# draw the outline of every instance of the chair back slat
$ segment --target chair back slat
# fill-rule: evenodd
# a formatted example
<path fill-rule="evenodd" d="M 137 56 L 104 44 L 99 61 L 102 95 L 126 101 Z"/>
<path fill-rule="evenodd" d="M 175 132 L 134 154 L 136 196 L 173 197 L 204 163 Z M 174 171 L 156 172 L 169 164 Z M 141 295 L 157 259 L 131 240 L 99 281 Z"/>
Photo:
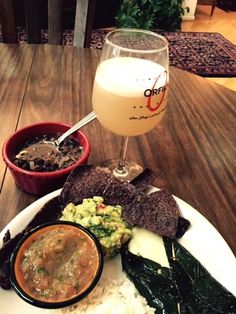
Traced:
<path fill-rule="evenodd" d="M 62 44 L 62 31 L 63 29 L 62 24 L 63 0 L 48 0 L 48 12 L 41 12 L 42 10 L 43 0 L 23 0 L 26 30 L 27 36 L 27 42 L 33 44 L 40 44 L 41 42 L 42 14 L 48 14 L 48 44 Z M 76 2 L 74 36 L 73 45 L 79 47 L 89 47 L 90 43 L 94 17 L 96 0 L 77 0 Z M 0 0 L 0 21 L 2 32 L 3 42 L 10 43 L 17 43 L 16 19 L 13 4 L 13 0 Z"/>
<path fill-rule="evenodd" d="M 41 22 L 40 24 L 41 19 L 40 18 L 41 14 L 40 10 L 41 8 L 42 0 L 38 0 L 34 1 L 30 0 L 24 0 L 24 1 L 25 18 L 26 22 L 27 42 L 33 44 L 37 44 L 41 43 Z"/>
<path fill-rule="evenodd" d="M 17 43 L 17 33 L 16 26 L 15 17 L 12 0 L 0 0 L 0 21 L 2 33 L 3 42 L 8 43 Z"/>
<path fill-rule="evenodd" d="M 73 45 L 77 47 L 82 47 L 84 46 L 85 34 L 87 18 L 87 14 L 88 10 L 89 0 L 77 0 L 76 8 L 75 23 L 74 32 L 74 36 Z"/>
<path fill-rule="evenodd" d="M 87 18 L 85 33 L 84 47 L 87 48 L 91 47 L 90 46 L 92 30 L 93 29 L 95 13 L 96 4 L 96 0 L 90 0 L 88 5 Z"/>
<path fill-rule="evenodd" d="M 61 0 L 48 0 L 48 43 L 51 44 L 62 44 L 62 7 L 63 1 Z"/>

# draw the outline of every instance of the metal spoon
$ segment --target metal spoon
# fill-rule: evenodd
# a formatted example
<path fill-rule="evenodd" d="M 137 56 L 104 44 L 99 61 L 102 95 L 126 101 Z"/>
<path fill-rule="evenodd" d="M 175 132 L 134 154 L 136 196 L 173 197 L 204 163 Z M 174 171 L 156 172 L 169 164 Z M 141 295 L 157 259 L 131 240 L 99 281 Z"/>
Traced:
<path fill-rule="evenodd" d="M 94 111 L 93 111 L 90 113 L 77 123 L 73 126 L 67 131 L 61 135 L 58 139 L 53 142 L 56 146 L 59 146 L 62 141 L 64 141 L 64 139 L 73 133 L 78 130 L 92 121 L 96 118 L 96 115 Z"/>
<path fill-rule="evenodd" d="M 40 143 L 33 144 L 24 149 L 17 154 L 16 158 L 26 160 L 36 160 L 34 159 L 39 158 L 43 159 L 49 155 L 50 155 L 57 152 L 60 144 L 64 141 L 66 137 L 67 137 L 92 121 L 96 118 L 96 115 L 94 111 L 90 113 L 64 133 L 57 139 L 53 141 L 45 140 L 44 140 Z"/>

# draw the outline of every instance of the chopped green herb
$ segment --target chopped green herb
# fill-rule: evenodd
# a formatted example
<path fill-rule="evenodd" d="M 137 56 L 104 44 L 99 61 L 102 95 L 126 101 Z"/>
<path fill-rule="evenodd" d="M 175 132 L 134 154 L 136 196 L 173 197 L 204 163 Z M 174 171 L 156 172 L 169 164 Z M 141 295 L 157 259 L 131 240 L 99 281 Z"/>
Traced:
<path fill-rule="evenodd" d="M 48 272 L 46 268 L 42 267 L 38 267 L 36 270 L 37 273 L 42 274 L 48 275 Z"/>

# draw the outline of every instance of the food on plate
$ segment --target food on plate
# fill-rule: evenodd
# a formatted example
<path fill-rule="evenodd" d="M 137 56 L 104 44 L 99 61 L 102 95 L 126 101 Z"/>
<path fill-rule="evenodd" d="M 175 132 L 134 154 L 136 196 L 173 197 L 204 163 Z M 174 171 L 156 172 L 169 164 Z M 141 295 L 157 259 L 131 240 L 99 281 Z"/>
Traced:
<path fill-rule="evenodd" d="M 178 225 L 179 215 L 180 217 L 179 209 L 175 200 L 169 191 L 165 189 L 152 193 L 148 195 L 137 195 L 137 197 L 133 199 L 133 201 L 125 206 L 122 214 L 123 219 L 130 223 L 132 225 L 136 225 L 144 228 L 160 235 L 175 238 Z"/>
<path fill-rule="evenodd" d="M 18 149 L 17 153 L 13 159 L 13 163 L 17 166 L 26 170 L 38 172 L 49 172 L 63 169 L 68 167 L 75 163 L 80 157 L 83 153 L 83 147 L 77 140 L 77 139 L 71 136 L 67 137 L 58 147 L 50 142 L 54 142 L 62 133 L 57 133 L 55 134 L 44 134 L 44 135 L 35 137 L 25 142 L 23 146 Z"/>
<path fill-rule="evenodd" d="M 78 204 L 82 203 L 83 199 L 88 198 L 95 196 L 99 196 L 103 197 L 106 204 L 118 204 L 121 206 L 130 203 L 138 192 L 137 188 L 134 185 L 124 181 L 120 181 L 112 175 L 108 168 L 95 167 L 91 166 L 83 167 L 84 168 L 79 167 L 72 171 L 64 185 L 61 193 L 59 199 L 62 205 L 65 206 L 69 203 Z"/>
<path fill-rule="evenodd" d="M 141 295 L 146 298 L 150 306 L 156 309 L 156 313 L 169 313 L 173 314 L 186 313 L 227 313 L 231 314 L 236 313 L 236 298 L 210 275 L 208 271 L 203 267 L 197 259 L 193 256 L 180 244 L 174 239 L 164 238 L 165 247 L 170 267 L 164 267 L 160 264 L 142 256 L 134 254 L 129 251 L 128 246 L 123 247 L 121 250 L 122 265 L 125 272 L 134 284 Z"/>
<path fill-rule="evenodd" d="M 135 195 L 144 191 L 160 174 L 157 172 L 147 168 L 139 175 L 129 183 L 125 181 L 121 181 L 114 177 L 107 168 L 96 167 L 91 165 L 83 165 L 73 170 L 64 185 L 61 193 L 59 197 L 60 199 L 60 203 L 65 206 L 69 203 L 80 204 L 84 198 L 88 198 L 97 195 L 101 195 L 107 204 L 118 204 L 122 206 L 131 202 Z"/>
<path fill-rule="evenodd" d="M 128 246 L 129 251 L 134 254 L 137 255 L 147 258 L 155 262 L 160 264 L 164 267 L 170 267 L 163 239 L 164 238 L 154 233 L 143 228 L 138 227 L 134 227 L 132 231 L 133 232 L 133 236 L 131 240 L 129 241 Z"/>
<path fill-rule="evenodd" d="M 59 307 L 76 302 L 90 292 L 97 282 L 101 274 L 103 263 L 103 259 L 100 246 L 95 237 L 85 229 L 75 224 L 64 222 L 42 225 L 27 234 L 14 253 L 11 263 L 12 269 L 11 277 L 13 286 L 21 297 L 33 305 L 45 307 Z"/>
<path fill-rule="evenodd" d="M 106 258 L 115 255 L 124 244 L 131 238 L 132 234 L 131 226 L 121 218 L 122 207 L 119 205 L 105 205 L 102 197 L 96 197 L 84 199 L 82 204 L 75 205 L 71 203 L 68 204 L 63 211 L 60 220 L 73 222 L 77 223 L 90 230 L 98 239 L 100 243 L 104 250 Z"/>
<path fill-rule="evenodd" d="M 9 278 L 9 258 L 17 243 L 23 236 L 24 232 L 41 224 L 52 221 L 56 221 L 61 217 L 63 209 L 70 203 L 77 205 L 82 203 L 84 199 L 99 196 L 103 197 L 105 204 L 122 206 L 123 210 L 136 199 L 137 200 L 144 195 L 145 187 L 151 183 L 159 173 L 153 173 L 150 176 L 150 171 L 146 171 L 142 175 L 135 179 L 133 183 L 124 182 L 117 179 L 109 172 L 107 168 L 96 167 L 91 165 L 83 165 L 74 169 L 69 176 L 62 189 L 60 195 L 43 206 L 24 230 L 11 240 L 11 234 L 5 239 L 3 247 L 0 250 L 0 285 L 5 289 L 10 289 L 11 285 Z M 175 224 L 176 236 L 183 235 L 189 226 L 189 222 L 178 214 L 178 225 Z M 146 214 L 144 210 L 142 214 Z"/>
<path fill-rule="evenodd" d="M 120 255 L 118 255 L 104 262 L 104 270 L 98 283 L 91 293 L 85 298 L 79 302 L 73 305 L 63 309 L 53 310 L 53 314 L 155 314 L 155 309 L 149 306 L 145 298 L 138 293 L 133 283 L 130 281 L 122 270 Z M 52 310 L 45 310 L 42 314 L 52 314 Z"/>
<path fill-rule="evenodd" d="M 125 274 L 114 280 L 113 276 L 117 270 L 108 270 L 108 281 L 103 281 L 104 276 L 87 298 L 71 307 L 65 309 L 64 313 L 84 313 L 89 314 L 100 313 L 133 313 L 152 314 L 158 311 L 162 313 L 235 313 L 236 301 L 235 297 L 214 280 L 198 261 L 176 241 L 177 237 L 183 235 L 189 226 L 189 221 L 180 216 L 179 208 L 170 192 L 165 189 L 146 195 L 144 190 L 148 183 L 144 174 L 130 183 L 120 181 L 113 177 L 106 169 L 86 165 L 76 169 L 70 175 L 59 196 L 51 200 L 43 206 L 24 230 L 11 240 L 10 232 L 6 233 L 3 247 L 0 251 L 0 285 L 8 290 L 11 286 L 9 279 L 9 260 L 11 253 L 26 231 L 37 225 L 50 221 L 59 221 L 65 223 L 64 219 L 78 222 L 93 232 L 111 248 L 110 256 L 115 252 L 113 245 L 121 245 L 120 249 L 123 269 L 134 284 L 139 293 L 135 290 L 133 285 L 127 281 Z M 163 238 L 158 236 L 152 232 L 154 238 L 158 237 L 159 241 L 152 240 L 150 236 L 145 236 L 149 231 L 136 227 L 130 230 L 130 225 L 141 226 L 161 234 Z M 105 262 L 105 272 L 109 263 L 119 260 L 120 254 Z M 116 231 L 112 227 L 114 223 L 120 231 L 113 237 Z M 138 249 L 134 253 L 132 243 L 138 244 Z M 134 237 L 126 244 L 133 233 Z M 58 237 L 52 237 L 55 242 Z M 121 270 L 116 272 L 121 276 Z M 153 257 L 149 257 L 150 250 Z M 135 230 L 139 229 L 138 236 Z"/>
<path fill-rule="evenodd" d="M 177 237 L 176 236 L 180 224 L 178 220 L 184 221 L 182 234 L 186 231 L 189 226 L 189 222 L 181 218 L 177 204 L 170 192 L 166 190 L 156 192 L 149 195 L 145 195 L 142 190 L 127 182 L 122 182 L 116 178 L 111 176 L 110 172 L 107 172 L 104 168 L 96 168 L 84 169 L 84 171 L 78 168 L 71 173 L 65 184 L 59 197 L 60 202 L 66 206 L 67 203 L 80 204 L 86 198 L 90 198 L 95 195 L 103 197 L 105 203 L 111 205 L 118 205 L 122 206 L 122 217 L 132 225 L 137 225 L 145 227 L 150 230 L 158 233 L 163 236 Z"/>

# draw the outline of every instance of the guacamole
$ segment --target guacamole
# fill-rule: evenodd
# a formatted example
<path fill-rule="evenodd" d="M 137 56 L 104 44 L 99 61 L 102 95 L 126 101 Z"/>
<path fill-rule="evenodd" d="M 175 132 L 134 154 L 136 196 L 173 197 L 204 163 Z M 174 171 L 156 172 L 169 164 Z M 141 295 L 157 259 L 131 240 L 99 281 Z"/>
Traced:
<path fill-rule="evenodd" d="M 127 222 L 123 221 L 121 217 L 122 207 L 119 205 L 105 205 L 102 197 L 98 196 L 94 196 L 93 198 L 84 199 L 82 204 L 76 205 L 71 203 L 66 206 L 62 213 L 60 220 L 75 222 L 90 230 L 99 240 L 104 250 L 106 256 L 112 256 L 116 254 L 124 243 L 125 243 L 131 238 L 132 234 L 131 226 Z"/>

